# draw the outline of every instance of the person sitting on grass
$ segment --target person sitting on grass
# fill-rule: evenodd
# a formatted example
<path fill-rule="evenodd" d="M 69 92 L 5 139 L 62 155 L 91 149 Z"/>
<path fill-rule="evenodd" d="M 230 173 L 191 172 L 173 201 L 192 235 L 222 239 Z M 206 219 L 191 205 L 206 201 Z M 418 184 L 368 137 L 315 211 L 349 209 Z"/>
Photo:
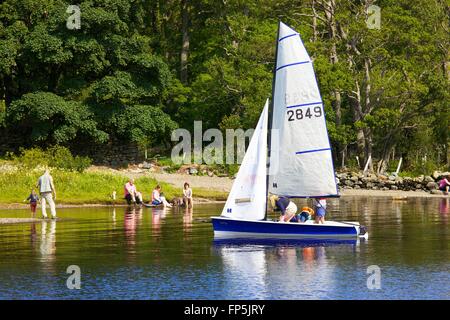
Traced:
<path fill-rule="evenodd" d="M 446 195 L 448 195 L 449 190 L 450 186 L 450 175 L 446 177 L 444 177 L 441 181 L 440 179 L 439 186 L 439 190 L 444 191 L 442 192 Z"/>
<path fill-rule="evenodd" d="M 137 204 L 141 204 L 143 202 L 142 199 L 142 193 L 138 192 L 134 183 L 134 179 L 130 178 L 128 182 L 125 184 L 124 189 L 125 198 L 127 201 L 128 205 L 130 205 L 133 203 Z"/>
<path fill-rule="evenodd" d="M 184 183 L 183 192 L 183 202 L 186 208 L 191 207 L 193 203 L 192 189 L 190 187 L 189 183 L 187 182 Z"/>
<path fill-rule="evenodd" d="M 162 205 L 165 207 L 171 207 L 173 206 L 169 203 L 167 201 L 164 196 L 161 192 L 161 188 L 158 184 L 153 191 L 152 194 L 152 204 L 155 205 Z"/>

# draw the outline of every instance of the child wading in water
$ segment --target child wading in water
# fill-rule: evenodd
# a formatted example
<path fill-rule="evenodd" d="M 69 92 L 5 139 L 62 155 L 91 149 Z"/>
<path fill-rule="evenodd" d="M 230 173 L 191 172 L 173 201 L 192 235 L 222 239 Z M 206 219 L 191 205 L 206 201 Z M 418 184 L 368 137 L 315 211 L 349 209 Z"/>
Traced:
<path fill-rule="evenodd" d="M 36 212 L 37 202 L 39 201 L 39 197 L 35 191 L 36 190 L 32 189 L 30 194 L 26 200 L 23 201 L 25 201 L 29 200 L 30 206 L 31 211 L 33 216 L 34 216 Z"/>

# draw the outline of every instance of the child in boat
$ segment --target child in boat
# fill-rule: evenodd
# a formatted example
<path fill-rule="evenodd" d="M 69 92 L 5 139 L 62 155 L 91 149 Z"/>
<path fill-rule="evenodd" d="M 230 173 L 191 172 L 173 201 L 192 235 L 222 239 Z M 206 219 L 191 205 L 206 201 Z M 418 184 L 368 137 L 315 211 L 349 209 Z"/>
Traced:
<path fill-rule="evenodd" d="M 326 199 L 324 198 L 320 198 L 316 201 L 315 220 L 315 221 L 317 224 L 322 223 L 322 225 L 325 221 L 326 207 Z"/>
<path fill-rule="evenodd" d="M 272 208 L 276 211 L 281 211 L 281 214 L 279 220 L 281 222 L 289 222 L 295 215 L 297 211 L 297 206 L 287 197 L 282 197 L 284 196 L 279 197 L 275 195 L 273 195 L 269 198 Z"/>
<path fill-rule="evenodd" d="M 445 195 L 447 195 L 449 191 L 450 185 L 450 175 L 440 180 L 439 185 L 439 190 L 443 191 Z"/>
<path fill-rule="evenodd" d="M 314 215 L 314 211 L 312 208 L 308 207 L 303 207 L 301 213 L 296 216 L 297 223 L 298 222 L 306 222 L 307 220 L 311 220 L 313 215 Z"/>
<path fill-rule="evenodd" d="M 158 184 L 154 190 L 153 189 L 152 196 L 152 204 L 155 205 L 164 205 L 164 207 L 171 207 L 173 206 L 169 203 L 167 201 L 164 196 L 161 192 L 161 188 Z"/>
<path fill-rule="evenodd" d="M 29 200 L 30 206 L 31 211 L 33 216 L 34 216 L 36 212 L 37 202 L 39 201 L 39 197 L 34 189 L 32 189 L 30 194 L 25 201 Z"/>

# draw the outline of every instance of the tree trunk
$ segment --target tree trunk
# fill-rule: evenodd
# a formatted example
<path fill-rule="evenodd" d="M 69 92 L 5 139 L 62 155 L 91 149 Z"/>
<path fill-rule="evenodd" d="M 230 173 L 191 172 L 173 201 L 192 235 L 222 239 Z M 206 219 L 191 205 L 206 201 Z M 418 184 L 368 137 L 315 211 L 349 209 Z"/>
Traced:
<path fill-rule="evenodd" d="M 389 163 L 391 159 L 392 152 L 394 148 L 389 142 L 386 142 L 384 150 L 380 160 L 378 164 L 377 173 L 380 174 L 385 174 L 388 168 Z"/>
<path fill-rule="evenodd" d="M 47 84 L 47 90 L 50 92 L 56 92 L 56 90 L 61 73 L 60 71 L 61 67 L 59 66 L 54 66 L 50 67 L 48 83 Z"/>
<path fill-rule="evenodd" d="M 356 79 L 355 84 L 355 91 L 351 92 L 354 94 L 348 94 L 348 96 L 353 113 L 353 119 L 354 123 L 361 120 L 362 116 L 361 95 L 360 91 L 360 87 L 358 82 Z M 365 141 L 364 132 L 362 128 L 356 128 L 357 132 L 356 139 L 357 137 L 357 153 L 358 157 L 363 160 L 360 163 L 360 169 L 363 168 L 367 159 L 365 155 L 366 142 Z"/>
<path fill-rule="evenodd" d="M 362 131 L 364 132 L 365 148 L 365 153 L 364 157 L 366 162 L 368 160 L 366 159 L 372 158 L 372 160 L 369 166 L 369 171 L 373 172 L 373 166 L 372 147 L 373 146 L 372 139 L 372 131 L 370 128 L 366 128 Z"/>
<path fill-rule="evenodd" d="M 365 58 L 364 62 L 365 78 L 365 95 L 364 112 L 363 110 L 364 115 L 369 114 L 371 110 L 371 102 L 370 98 L 371 90 L 370 67 L 371 63 L 369 58 Z M 373 143 L 372 138 L 372 131 L 369 127 L 364 130 L 365 142 L 365 156 L 366 160 L 369 156 L 372 156 L 372 147 Z M 373 171 L 373 166 L 371 166 L 371 170 Z"/>
<path fill-rule="evenodd" d="M 327 20 L 329 32 L 329 38 L 332 45 L 330 51 L 330 61 L 333 65 L 339 62 L 336 45 L 337 37 L 337 33 L 335 17 L 335 0 L 330 0 L 328 3 L 329 10 L 325 10 L 325 13 Z M 339 89 L 335 87 L 333 94 L 335 99 L 333 104 L 336 116 L 336 125 L 339 126 L 341 125 L 341 95 Z"/>
<path fill-rule="evenodd" d="M 3 76 L 0 76 L 0 102 L 3 101 L 4 101 L 5 105 L 5 110 L 2 110 L 0 105 L 0 112 L 6 111 L 6 88 L 4 83 L 4 79 Z"/>
<path fill-rule="evenodd" d="M 329 0 L 325 8 L 325 14 L 328 25 L 329 33 L 329 38 L 331 42 L 330 57 L 330 61 L 333 65 L 339 62 L 337 50 L 336 45 L 337 39 L 338 41 L 335 15 L 335 11 L 336 5 L 335 0 Z M 335 123 L 338 130 L 341 125 L 342 121 L 341 103 L 341 94 L 339 88 L 335 88 L 333 91 L 334 101 L 332 101 L 332 105 L 335 112 Z M 344 148 L 340 143 L 336 143 L 336 157 L 337 163 L 341 163 L 343 154 L 342 151 Z"/>
<path fill-rule="evenodd" d="M 160 30 L 159 29 L 160 22 L 159 11 L 159 1 L 154 1 L 150 9 L 150 16 L 151 18 L 150 27 L 153 34 L 159 34 Z"/>
<path fill-rule="evenodd" d="M 311 7 L 313 14 L 312 20 L 313 34 L 313 42 L 316 42 L 317 40 L 317 14 L 315 6 L 316 5 L 315 0 L 312 0 L 311 3 Z"/>
<path fill-rule="evenodd" d="M 189 46 L 190 42 L 189 35 L 189 17 L 188 0 L 182 0 L 181 5 L 182 29 L 181 31 L 182 35 L 182 43 L 180 59 L 180 79 L 183 84 L 188 84 L 188 66 Z"/>

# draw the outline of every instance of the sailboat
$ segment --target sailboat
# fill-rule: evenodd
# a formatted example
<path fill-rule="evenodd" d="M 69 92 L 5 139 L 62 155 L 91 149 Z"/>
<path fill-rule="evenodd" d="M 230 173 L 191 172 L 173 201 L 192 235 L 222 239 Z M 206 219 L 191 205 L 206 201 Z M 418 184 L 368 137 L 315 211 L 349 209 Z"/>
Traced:
<path fill-rule="evenodd" d="M 324 108 L 311 61 L 298 32 L 280 21 L 278 29 L 276 56 L 271 103 L 267 100 L 264 107 L 220 217 L 211 217 L 215 238 L 332 238 L 367 236 L 365 229 L 357 222 L 348 222 L 326 221 L 322 224 L 317 224 L 310 220 L 303 223 L 280 222 L 267 219 L 268 193 L 291 198 L 326 198 L 339 196 L 326 124 Z"/>

